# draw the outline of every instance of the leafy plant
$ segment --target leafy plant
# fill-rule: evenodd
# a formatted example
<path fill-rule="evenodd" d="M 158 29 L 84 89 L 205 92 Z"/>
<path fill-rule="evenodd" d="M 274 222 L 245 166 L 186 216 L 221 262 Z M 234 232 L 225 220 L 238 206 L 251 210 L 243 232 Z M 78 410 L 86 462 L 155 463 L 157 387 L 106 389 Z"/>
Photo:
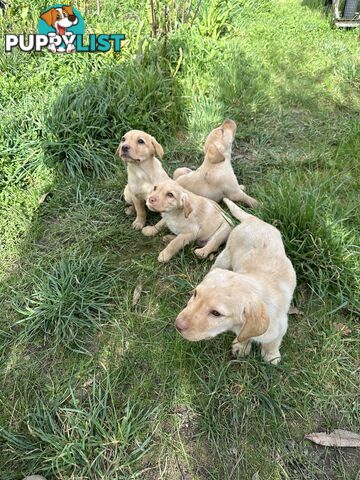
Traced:
<path fill-rule="evenodd" d="M 154 64 L 140 68 L 135 63 L 107 68 L 100 76 L 88 77 L 82 84 L 68 85 L 54 104 L 46 120 L 50 135 L 50 139 L 45 145 L 46 156 L 51 164 L 64 167 L 65 171 L 73 176 L 86 173 L 95 176 L 101 176 L 111 173 L 119 160 L 114 158 L 116 147 L 124 132 L 131 129 L 141 129 L 149 132 L 161 142 L 166 135 L 173 135 L 184 121 L 184 112 L 183 99 L 178 85 L 172 77 L 168 76 Z"/>

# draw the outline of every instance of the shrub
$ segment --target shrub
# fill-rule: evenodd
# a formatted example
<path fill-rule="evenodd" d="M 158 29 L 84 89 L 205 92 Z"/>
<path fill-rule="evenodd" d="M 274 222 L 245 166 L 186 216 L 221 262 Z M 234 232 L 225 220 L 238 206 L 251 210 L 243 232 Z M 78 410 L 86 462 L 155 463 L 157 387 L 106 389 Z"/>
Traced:
<path fill-rule="evenodd" d="M 64 91 L 56 101 L 46 119 L 47 126 L 50 133 L 50 139 L 45 145 L 45 153 L 51 164 L 61 164 L 70 175 L 87 174 L 102 176 L 111 172 L 115 164 L 114 154 L 121 137 L 125 131 L 132 129 L 144 130 L 156 137 L 159 143 L 176 133 L 184 118 L 184 110 L 181 93 L 175 80 L 168 76 L 155 65 L 150 65 L 146 67 L 133 64 L 124 64 L 110 67 L 100 76 L 90 76 L 80 84 L 71 84 L 65 87 Z"/>

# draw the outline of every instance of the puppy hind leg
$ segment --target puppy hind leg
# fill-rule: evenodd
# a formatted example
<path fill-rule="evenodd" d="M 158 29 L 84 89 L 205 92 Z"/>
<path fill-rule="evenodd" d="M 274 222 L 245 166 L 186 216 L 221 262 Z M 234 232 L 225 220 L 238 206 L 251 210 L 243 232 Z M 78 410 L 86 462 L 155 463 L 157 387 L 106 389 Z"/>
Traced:
<path fill-rule="evenodd" d="M 215 251 L 224 243 L 225 243 L 231 231 L 231 227 L 227 224 L 223 224 L 213 235 L 208 241 L 205 246 L 199 249 L 196 249 L 194 253 L 200 258 L 205 258 L 211 253 Z"/>
<path fill-rule="evenodd" d="M 173 174 L 173 179 L 175 180 L 180 177 L 180 176 L 185 175 L 193 171 L 191 169 L 186 167 L 182 167 L 175 170 Z"/>
<path fill-rule="evenodd" d="M 231 255 L 229 249 L 225 247 L 225 248 L 217 257 L 211 269 L 218 268 L 227 270 L 231 270 Z"/>
<path fill-rule="evenodd" d="M 239 190 L 234 193 L 230 195 L 226 195 L 226 197 L 233 201 L 237 202 L 241 202 L 248 206 L 252 208 L 256 206 L 258 202 L 257 201 L 257 200 L 252 197 L 248 195 L 240 188 Z"/>
<path fill-rule="evenodd" d="M 169 243 L 165 249 L 160 252 L 158 259 L 161 262 L 165 262 L 169 261 L 172 257 L 188 244 L 195 240 L 193 234 L 179 234 Z"/>

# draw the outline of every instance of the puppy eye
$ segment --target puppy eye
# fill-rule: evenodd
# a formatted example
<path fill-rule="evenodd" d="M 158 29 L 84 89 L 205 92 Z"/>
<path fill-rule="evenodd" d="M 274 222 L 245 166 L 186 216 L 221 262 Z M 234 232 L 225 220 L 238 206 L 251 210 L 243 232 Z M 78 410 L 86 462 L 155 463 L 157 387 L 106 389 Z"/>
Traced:
<path fill-rule="evenodd" d="M 197 292 L 195 289 L 193 292 L 193 297 L 195 298 L 197 296 Z"/>
<path fill-rule="evenodd" d="M 139 138 L 138 141 L 139 144 L 145 144 L 145 141 L 141 138 Z"/>
<path fill-rule="evenodd" d="M 167 192 L 166 196 L 167 194 L 167 197 L 172 198 L 174 198 L 174 196 L 171 192 Z"/>
<path fill-rule="evenodd" d="M 222 316 L 221 315 L 221 313 L 215 310 L 211 310 L 213 311 L 210 311 L 210 314 L 216 317 Z"/>
<path fill-rule="evenodd" d="M 157 186 L 154 186 L 154 192 L 157 188 Z"/>
<path fill-rule="evenodd" d="M 121 140 L 121 142 L 125 142 L 125 136 L 123 136 Z"/>
<path fill-rule="evenodd" d="M 60 19 L 61 18 L 60 14 L 57 14 L 56 17 L 56 19 Z"/>

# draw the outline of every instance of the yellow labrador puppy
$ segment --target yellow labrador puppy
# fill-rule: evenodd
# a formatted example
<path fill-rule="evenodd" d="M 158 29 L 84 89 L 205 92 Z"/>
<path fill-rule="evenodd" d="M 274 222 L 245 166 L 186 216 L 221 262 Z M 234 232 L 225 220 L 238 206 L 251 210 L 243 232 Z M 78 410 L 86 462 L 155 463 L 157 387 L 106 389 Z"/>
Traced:
<path fill-rule="evenodd" d="M 180 168 L 175 171 L 173 177 L 181 186 L 192 192 L 219 202 L 225 197 L 235 201 L 240 201 L 250 207 L 254 207 L 257 203 L 255 199 L 244 193 L 244 187 L 239 185 L 231 164 L 231 157 L 232 145 L 235 138 L 236 128 L 236 123 L 231 120 L 225 120 L 222 125 L 214 129 L 207 137 L 204 148 L 205 156 L 204 160 L 201 166 L 195 172 L 188 168 Z"/>
<path fill-rule="evenodd" d="M 155 236 L 165 225 L 174 235 L 165 237 L 166 240 L 171 240 L 164 250 L 160 252 L 158 260 L 162 262 L 167 262 L 180 250 L 186 245 L 192 242 L 197 241 L 205 245 L 195 250 L 195 254 L 201 258 L 207 257 L 211 252 L 216 251 L 221 244 L 225 242 L 229 235 L 232 229 L 221 213 L 219 206 L 211 200 L 194 194 L 185 190 L 175 182 L 170 179 L 155 186 L 153 192 L 148 198 L 146 204 L 151 211 L 160 212 L 163 219 L 154 226 L 149 226 L 142 229 L 142 233 L 147 236 Z"/>
<path fill-rule="evenodd" d="M 176 327 L 183 337 L 192 341 L 196 341 L 214 337 L 224 331 L 233 331 L 236 335 L 232 348 L 233 354 L 243 356 L 250 352 L 252 342 L 260 342 L 262 355 L 265 360 L 274 364 L 279 363 L 281 357 L 279 349 L 283 337 L 287 330 L 288 322 L 287 314 L 296 284 L 296 276 L 292 265 L 285 252 L 280 232 L 274 227 L 252 215 L 247 214 L 228 199 L 224 199 L 233 215 L 243 222 L 230 233 L 225 250 L 217 258 L 212 269 L 196 289 L 187 306 L 179 315 L 176 321 Z"/>
<path fill-rule="evenodd" d="M 136 217 L 132 225 L 134 229 L 142 229 L 146 221 L 146 214 L 145 203 L 147 198 L 152 191 L 155 185 L 169 178 L 162 166 L 160 161 L 155 157 L 155 153 L 161 159 L 164 153 L 162 146 L 158 143 L 154 137 L 140 130 L 131 130 L 124 135 L 118 148 L 117 153 L 127 164 L 128 183 L 125 188 L 124 193 L 125 200 L 130 206 L 125 211 L 129 216 L 135 209 Z"/>

